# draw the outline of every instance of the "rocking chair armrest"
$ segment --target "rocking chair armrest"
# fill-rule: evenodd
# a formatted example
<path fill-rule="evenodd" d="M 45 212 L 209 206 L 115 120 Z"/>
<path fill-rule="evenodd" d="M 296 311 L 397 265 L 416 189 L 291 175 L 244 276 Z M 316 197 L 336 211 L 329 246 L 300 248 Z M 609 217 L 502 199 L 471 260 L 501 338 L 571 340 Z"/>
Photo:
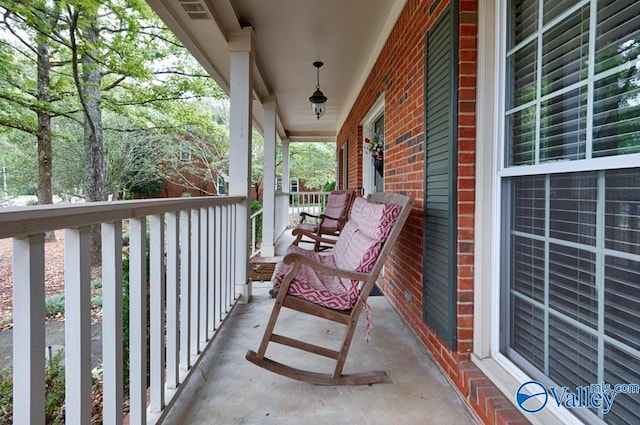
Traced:
<path fill-rule="evenodd" d="M 285 256 L 283 260 L 285 264 L 297 263 L 306 265 L 316 270 L 329 275 L 351 279 L 352 280 L 365 281 L 369 278 L 369 274 L 352 270 L 338 268 L 325 265 L 314 261 L 297 253 L 290 253 Z"/>
<path fill-rule="evenodd" d="M 321 222 L 326 219 L 338 221 L 342 220 L 341 219 L 340 217 L 335 217 L 323 214 L 322 213 L 319 217 L 321 221 Z"/>
<path fill-rule="evenodd" d="M 315 233 L 313 233 L 303 229 L 294 228 L 292 231 L 292 236 L 297 236 L 298 241 L 303 235 L 311 239 L 315 242 L 325 243 L 333 245 L 336 243 L 337 239 L 332 239 L 324 238 Z"/>
<path fill-rule="evenodd" d="M 320 219 L 320 216 L 311 214 L 306 212 L 301 212 L 300 215 L 299 223 L 297 224 L 301 224 L 304 223 L 306 218 L 309 217 Z"/>

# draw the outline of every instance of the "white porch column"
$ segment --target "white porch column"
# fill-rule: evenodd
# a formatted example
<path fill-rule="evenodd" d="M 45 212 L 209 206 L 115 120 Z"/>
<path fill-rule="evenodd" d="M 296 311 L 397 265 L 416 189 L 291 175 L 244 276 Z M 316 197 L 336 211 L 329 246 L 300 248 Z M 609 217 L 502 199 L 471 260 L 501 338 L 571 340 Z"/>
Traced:
<path fill-rule="evenodd" d="M 290 180 L 289 157 L 290 157 L 289 150 L 289 140 L 282 140 L 282 155 L 283 159 L 282 166 L 282 191 L 286 193 L 290 192 Z"/>
<path fill-rule="evenodd" d="M 263 216 L 262 237 L 261 254 L 265 257 L 271 257 L 275 256 L 275 243 L 276 239 L 275 230 L 275 177 L 276 155 L 276 120 L 277 106 L 275 97 L 271 96 L 265 100 L 263 105 L 264 111 L 264 163 L 263 186 Z"/>
<path fill-rule="evenodd" d="M 247 302 L 251 296 L 251 283 L 248 278 L 249 216 L 250 173 L 251 167 L 252 109 L 253 31 L 251 27 L 246 27 L 238 31 L 231 32 L 229 36 L 230 66 L 230 141 L 229 178 L 229 196 L 246 196 L 245 202 L 237 208 L 237 222 L 235 251 L 233 255 L 235 263 L 235 279 L 236 292 L 242 296 L 242 301 Z"/>

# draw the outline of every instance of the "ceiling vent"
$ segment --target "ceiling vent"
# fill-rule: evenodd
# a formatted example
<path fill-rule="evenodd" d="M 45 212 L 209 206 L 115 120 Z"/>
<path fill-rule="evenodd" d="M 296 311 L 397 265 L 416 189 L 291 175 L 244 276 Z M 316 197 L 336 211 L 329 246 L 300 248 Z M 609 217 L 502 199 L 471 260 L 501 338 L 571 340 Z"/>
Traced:
<path fill-rule="evenodd" d="M 180 3 L 184 10 L 187 14 L 192 20 L 206 20 L 211 19 L 209 15 L 203 4 L 199 1 L 189 0 L 180 0 Z"/>

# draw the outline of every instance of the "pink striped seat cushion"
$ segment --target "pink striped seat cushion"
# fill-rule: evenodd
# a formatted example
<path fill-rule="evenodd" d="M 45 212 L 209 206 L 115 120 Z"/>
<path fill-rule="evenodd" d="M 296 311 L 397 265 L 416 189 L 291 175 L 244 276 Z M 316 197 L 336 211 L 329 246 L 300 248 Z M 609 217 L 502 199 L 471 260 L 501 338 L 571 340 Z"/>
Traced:
<path fill-rule="evenodd" d="M 288 252 L 296 252 L 314 261 L 339 268 L 367 273 L 371 271 L 391 230 L 400 210 L 399 206 L 370 203 L 361 198 L 357 198 L 354 203 L 351 218 L 345 225 L 336 243 L 332 255 L 324 255 L 294 246 L 289 247 Z M 289 288 L 289 293 L 293 295 L 330 308 L 344 310 L 352 308 L 359 296 L 359 282 L 345 278 L 340 278 L 315 271 L 310 267 L 302 265 L 298 274 L 293 280 Z M 286 273 L 293 267 L 280 262 L 275 267 L 272 282 L 275 290 L 279 288 Z"/>
<path fill-rule="evenodd" d="M 357 299 L 357 286 L 355 292 L 351 285 L 347 286 L 343 284 L 342 280 L 335 276 L 330 276 L 323 273 L 319 272 L 308 266 L 303 264 L 298 273 L 294 278 L 289 287 L 289 294 L 296 296 L 326 307 L 342 310 L 350 309 Z M 335 264 L 333 255 L 322 255 L 316 252 L 292 245 L 288 248 L 287 253 L 298 253 L 314 261 L 328 266 L 335 267 Z M 281 261 L 275 267 L 272 280 L 273 288 L 279 289 L 286 274 L 291 270 L 292 266 Z"/>
<path fill-rule="evenodd" d="M 309 223 L 301 223 L 296 226 L 296 228 L 312 233 L 315 233 L 317 230 L 318 226 L 317 224 Z"/>

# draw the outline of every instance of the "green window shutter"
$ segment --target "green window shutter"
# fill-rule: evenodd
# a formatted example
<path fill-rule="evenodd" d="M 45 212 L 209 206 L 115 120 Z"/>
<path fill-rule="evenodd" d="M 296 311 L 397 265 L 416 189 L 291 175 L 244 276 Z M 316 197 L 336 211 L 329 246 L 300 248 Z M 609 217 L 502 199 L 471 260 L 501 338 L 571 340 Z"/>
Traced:
<path fill-rule="evenodd" d="M 447 344 L 452 350 L 456 350 L 456 262 L 457 212 L 456 205 L 457 99 L 457 52 L 458 48 L 457 3 L 453 0 L 432 28 L 427 32 L 425 49 L 425 176 L 423 274 L 423 318 Z"/>

